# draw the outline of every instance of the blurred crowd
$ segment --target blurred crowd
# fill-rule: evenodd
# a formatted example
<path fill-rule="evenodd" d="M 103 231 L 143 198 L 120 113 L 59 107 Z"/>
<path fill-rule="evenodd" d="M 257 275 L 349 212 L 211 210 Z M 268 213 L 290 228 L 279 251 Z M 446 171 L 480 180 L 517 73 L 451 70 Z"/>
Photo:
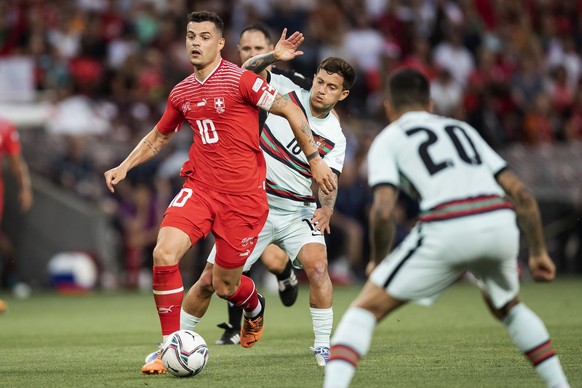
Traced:
<path fill-rule="evenodd" d="M 518 143 L 533 146 L 582 141 L 582 0 L 560 0 L 225 0 L 5 0 L 0 3 L 0 66 L 6 71 L 20 72 L 27 66 L 31 69 L 34 97 L 28 103 L 49 102 L 54 106 L 50 122 L 39 128 L 30 128 L 21 134 L 31 169 L 90 201 L 95 201 L 111 214 L 125 242 L 120 257 L 127 269 L 127 285 L 136 285 L 138 269 L 149 267 L 148 257 L 163 211 L 179 184 L 178 172 L 192 137 L 186 130 L 157 159 L 131 172 L 129 182 L 112 195 L 105 190 L 101 174 L 125 156 L 161 116 L 170 89 L 192 71 L 183 47 L 187 13 L 205 9 L 217 12 L 226 23 L 224 58 L 239 63 L 236 47 L 241 29 L 249 23 L 262 21 L 271 27 L 275 42 L 283 28 L 304 33 L 306 39 L 301 48 L 305 54 L 287 65 L 310 77 L 320 60 L 329 56 L 340 56 L 353 64 L 359 77 L 348 99 L 336 107 L 348 141 L 346 164 L 342 175 L 330 243 L 331 270 L 337 283 L 361 277 L 367 255 L 367 210 L 370 200 L 366 182 L 365 154 L 373 136 L 387 124 L 383 111 L 384 87 L 389 72 L 401 66 L 416 66 L 430 78 L 436 112 L 469 121 L 496 150 Z M 404 236 L 418 213 L 414 200 L 402 197 L 399 236 Z"/>

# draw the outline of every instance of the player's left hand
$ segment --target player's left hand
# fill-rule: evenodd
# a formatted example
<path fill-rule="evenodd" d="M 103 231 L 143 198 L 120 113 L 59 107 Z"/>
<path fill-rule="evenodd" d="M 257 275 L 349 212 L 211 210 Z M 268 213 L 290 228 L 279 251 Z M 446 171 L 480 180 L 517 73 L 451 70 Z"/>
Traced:
<path fill-rule="evenodd" d="M 330 226 L 330 220 L 333 213 L 333 209 L 328 206 L 324 206 L 316 209 L 313 216 L 311 220 L 312 225 L 320 232 L 329 234 L 331 233 Z"/>
<path fill-rule="evenodd" d="M 336 188 L 336 183 L 335 176 L 330 167 L 319 156 L 309 162 L 312 175 L 314 181 L 319 185 L 319 189 L 324 193 L 330 195 Z"/>
<path fill-rule="evenodd" d="M 287 29 L 285 28 L 282 33 L 280 39 L 277 43 L 274 49 L 273 54 L 275 58 L 280 61 L 289 61 L 293 59 L 298 56 L 303 55 L 303 51 L 298 51 L 297 49 L 304 40 L 303 34 L 297 31 L 287 38 L 286 37 Z"/>
<path fill-rule="evenodd" d="M 535 281 L 542 282 L 547 282 L 551 281 L 555 278 L 555 274 L 556 270 L 555 265 L 547 253 L 547 252 L 538 255 L 530 256 L 529 261 L 529 268 L 532 276 Z"/>

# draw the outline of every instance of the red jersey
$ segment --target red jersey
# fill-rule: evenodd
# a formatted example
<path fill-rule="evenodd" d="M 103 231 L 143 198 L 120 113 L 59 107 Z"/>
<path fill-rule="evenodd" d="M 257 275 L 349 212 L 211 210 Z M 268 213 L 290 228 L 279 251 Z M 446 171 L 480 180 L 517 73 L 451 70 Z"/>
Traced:
<path fill-rule="evenodd" d="M 218 66 L 204 81 L 200 81 L 192 74 L 176 85 L 169 95 L 166 110 L 157 125 L 159 132 L 166 133 L 179 130 L 184 120 L 187 120 L 194 133 L 192 145 L 189 152 L 189 159 L 185 164 L 183 170 L 192 170 L 186 176 L 214 191 L 231 194 L 246 194 L 254 192 L 259 188 L 264 188 L 266 166 L 262 151 L 259 145 L 259 107 L 268 111 L 277 93 L 267 82 L 254 73 L 244 70 L 232 63 L 222 59 Z"/>

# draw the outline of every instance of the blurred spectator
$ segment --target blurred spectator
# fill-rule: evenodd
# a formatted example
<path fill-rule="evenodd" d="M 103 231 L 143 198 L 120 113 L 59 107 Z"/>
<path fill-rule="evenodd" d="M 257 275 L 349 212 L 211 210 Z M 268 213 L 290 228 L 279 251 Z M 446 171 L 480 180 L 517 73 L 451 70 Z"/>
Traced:
<path fill-rule="evenodd" d="M 88 151 L 88 147 L 91 143 L 91 139 L 83 135 L 74 135 L 72 136 L 63 136 L 60 140 L 65 142 L 66 146 L 64 153 L 51 163 L 53 170 L 53 181 L 59 185 L 77 194 L 81 197 L 87 199 L 97 199 L 103 195 L 103 191 L 101 188 L 101 177 L 97 176 L 92 159 Z"/>
<path fill-rule="evenodd" d="M 476 99 L 474 109 L 472 109 L 467 119 L 468 123 L 474 127 L 481 135 L 484 139 L 492 148 L 497 149 L 503 147 L 508 141 L 508 137 L 499 118 L 498 109 L 496 106 L 496 101 L 490 91 L 485 90 L 483 91 L 479 91 L 475 96 Z"/>
<path fill-rule="evenodd" d="M 565 124 L 564 132 L 566 140 L 571 141 L 575 141 L 582 142 L 582 88 L 578 88 L 575 95 L 572 108 L 571 113 Z"/>
<path fill-rule="evenodd" d="M 453 77 L 448 69 L 443 68 L 437 71 L 437 76 L 430 82 L 431 92 L 431 99 L 433 100 L 435 113 L 442 115 L 459 118 L 460 111 L 462 110 L 463 94 L 463 86 Z"/>
<path fill-rule="evenodd" d="M 540 93 L 534 96 L 536 97 L 532 107 L 526 114 L 524 120 L 524 129 L 525 141 L 532 145 L 539 145 L 543 143 L 553 143 L 559 135 L 557 132 L 557 125 L 556 117 L 553 111 L 549 97 L 545 94 Z"/>
<path fill-rule="evenodd" d="M 513 98 L 517 106 L 521 112 L 526 113 L 531 111 L 538 100 L 538 96 L 544 92 L 544 79 L 539 61 L 532 57 L 520 57 L 519 65 L 511 80 L 511 86 Z"/>
<path fill-rule="evenodd" d="M 158 227 L 168 202 L 168 198 L 159 198 L 155 189 L 147 177 L 153 175 L 152 164 L 148 163 L 137 169 L 135 176 L 131 178 L 128 184 L 120 185 L 118 192 L 119 203 L 117 212 L 122 240 L 123 250 L 121 257 L 123 257 L 124 279 L 123 285 L 128 288 L 136 288 L 149 289 L 149 284 L 152 280 L 147 281 L 147 276 L 141 274 L 142 269 L 151 268 L 152 262 L 151 253 L 156 242 Z M 142 286 L 145 276 L 146 280 Z"/>
<path fill-rule="evenodd" d="M 559 64 L 552 72 L 547 85 L 549 97 L 551 101 L 552 108 L 561 118 L 566 116 L 572 107 L 575 89 L 575 85 L 568 82 L 567 74 L 565 66 Z"/>
<path fill-rule="evenodd" d="M 434 62 L 436 66 L 448 71 L 451 76 L 463 87 L 467 84 L 470 75 L 474 69 L 474 60 L 469 50 L 462 45 L 463 30 L 458 26 L 451 25 L 447 30 L 445 34 L 445 40 L 437 44 L 433 51 Z"/>

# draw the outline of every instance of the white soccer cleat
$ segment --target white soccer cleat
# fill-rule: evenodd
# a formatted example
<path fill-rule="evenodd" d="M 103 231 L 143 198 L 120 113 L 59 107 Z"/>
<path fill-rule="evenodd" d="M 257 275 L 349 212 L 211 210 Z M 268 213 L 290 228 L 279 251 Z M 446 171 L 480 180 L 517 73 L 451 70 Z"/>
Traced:
<path fill-rule="evenodd" d="M 318 366 L 324 367 L 327 363 L 329 361 L 330 353 L 330 348 L 325 346 L 319 346 L 314 348 L 309 348 L 313 351 L 316 362 Z"/>

